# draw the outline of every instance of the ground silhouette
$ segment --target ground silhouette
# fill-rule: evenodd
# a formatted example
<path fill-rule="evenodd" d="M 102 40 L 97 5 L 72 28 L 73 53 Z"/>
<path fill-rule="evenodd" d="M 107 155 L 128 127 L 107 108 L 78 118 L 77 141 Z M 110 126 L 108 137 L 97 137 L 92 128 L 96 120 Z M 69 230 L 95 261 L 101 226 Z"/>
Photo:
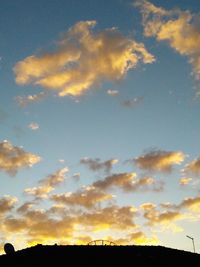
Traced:
<path fill-rule="evenodd" d="M 77 266 L 121 266 L 125 267 L 143 265 L 149 264 L 155 266 L 169 266 L 178 263 L 178 265 L 186 265 L 190 266 L 191 264 L 200 262 L 200 254 L 159 246 L 93 246 L 80 246 L 58 245 L 38 245 L 17 251 L 13 252 L 15 253 L 0 256 L 0 267 L 38 267 L 54 266 L 58 267 Z"/>

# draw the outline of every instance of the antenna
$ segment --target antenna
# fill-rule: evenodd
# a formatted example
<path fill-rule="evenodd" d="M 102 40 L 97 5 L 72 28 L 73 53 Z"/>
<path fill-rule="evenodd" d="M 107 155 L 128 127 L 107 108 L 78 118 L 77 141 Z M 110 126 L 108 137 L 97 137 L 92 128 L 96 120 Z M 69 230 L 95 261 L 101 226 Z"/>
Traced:
<path fill-rule="evenodd" d="M 194 242 L 194 238 L 187 235 L 186 236 L 186 237 L 192 240 L 194 253 L 195 253 L 195 247 Z"/>

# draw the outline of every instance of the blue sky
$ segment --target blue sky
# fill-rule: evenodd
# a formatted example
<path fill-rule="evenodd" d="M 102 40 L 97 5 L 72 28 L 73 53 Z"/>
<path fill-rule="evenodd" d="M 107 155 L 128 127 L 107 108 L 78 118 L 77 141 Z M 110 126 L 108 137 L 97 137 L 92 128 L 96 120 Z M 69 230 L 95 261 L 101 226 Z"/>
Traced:
<path fill-rule="evenodd" d="M 173 3 L 163 1 L 95 0 L 77 1 L 1 1 L 0 20 L 0 81 L 1 87 L 0 110 L 0 221 L 0 245 L 11 241 L 19 249 L 39 243 L 52 244 L 84 244 L 96 238 L 109 238 L 119 244 L 155 244 L 192 251 L 192 245 L 186 234 L 196 238 L 199 234 L 200 189 L 199 180 L 200 171 L 199 138 L 200 129 L 199 118 L 200 39 L 199 24 L 199 7 L 196 0 L 173 1 Z M 197 237 L 196 246 L 199 252 L 200 246 Z M 43 225 L 50 225 L 47 229 Z"/>

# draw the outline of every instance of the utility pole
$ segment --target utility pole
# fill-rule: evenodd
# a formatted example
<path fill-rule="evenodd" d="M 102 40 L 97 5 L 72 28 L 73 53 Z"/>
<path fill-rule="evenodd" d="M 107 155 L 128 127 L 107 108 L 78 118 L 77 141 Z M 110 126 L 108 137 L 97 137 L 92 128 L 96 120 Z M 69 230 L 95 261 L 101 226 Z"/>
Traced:
<path fill-rule="evenodd" d="M 195 249 L 194 238 L 187 235 L 185 236 L 192 240 L 194 253 L 195 253 Z"/>

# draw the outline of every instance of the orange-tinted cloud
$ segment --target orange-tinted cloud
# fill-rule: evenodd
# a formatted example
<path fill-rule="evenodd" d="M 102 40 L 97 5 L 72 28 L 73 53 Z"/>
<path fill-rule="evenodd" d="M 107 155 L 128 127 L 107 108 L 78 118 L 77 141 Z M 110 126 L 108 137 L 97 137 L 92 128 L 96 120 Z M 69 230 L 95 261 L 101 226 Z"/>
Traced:
<path fill-rule="evenodd" d="M 185 159 L 185 155 L 182 152 L 178 151 L 172 152 L 174 151 L 167 151 L 155 150 L 153 151 L 147 152 L 147 153 L 133 160 L 136 165 L 140 168 L 145 170 L 156 171 L 164 172 L 168 172 L 172 171 L 173 165 L 181 164 L 184 160 Z"/>
<path fill-rule="evenodd" d="M 21 85 L 32 84 L 41 86 L 47 89 L 55 90 L 59 96 L 80 96 L 90 89 L 96 84 L 105 80 L 116 81 L 120 80 L 125 76 L 129 69 L 136 67 L 139 61 L 141 61 L 145 64 L 152 63 L 155 59 L 146 49 L 142 43 L 138 43 L 134 40 L 128 38 L 123 35 L 115 28 L 107 29 L 103 31 L 95 33 L 93 29 L 96 24 L 96 21 L 82 21 L 77 23 L 67 31 L 62 40 L 57 43 L 58 45 L 54 52 L 45 53 L 41 55 L 32 55 L 19 62 L 15 65 L 14 70 L 16 77 L 16 83 Z"/>
<path fill-rule="evenodd" d="M 15 175 L 18 171 L 19 169 L 27 167 L 30 167 L 38 162 L 42 159 L 38 156 L 25 151 L 20 147 L 14 146 L 8 141 L 4 141 L 0 143 L 0 170 L 4 171 L 11 175 Z"/>

